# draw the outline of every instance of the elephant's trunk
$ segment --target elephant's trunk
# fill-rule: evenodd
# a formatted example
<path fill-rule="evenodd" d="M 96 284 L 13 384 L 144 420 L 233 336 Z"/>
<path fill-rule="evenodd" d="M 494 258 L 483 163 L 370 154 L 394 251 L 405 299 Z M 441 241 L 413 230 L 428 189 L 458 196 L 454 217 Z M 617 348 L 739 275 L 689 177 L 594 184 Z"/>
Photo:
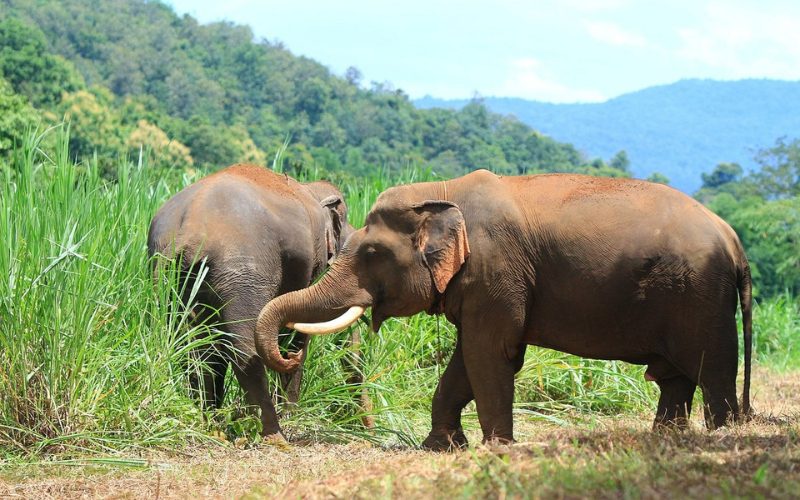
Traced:
<path fill-rule="evenodd" d="M 284 373 L 291 372 L 298 368 L 302 359 L 301 353 L 289 353 L 287 359 L 281 355 L 278 344 L 278 333 L 281 326 L 289 325 L 304 333 L 317 334 L 333 333 L 347 327 L 358 319 L 366 307 L 371 306 L 371 298 L 365 290 L 358 288 L 355 277 L 350 271 L 347 263 L 350 259 L 341 256 L 322 280 L 309 288 L 288 293 L 278 297 L 265 305 L 258 318 L 256 326 L 256 345 L 258 353 L 266 365 L 273 370 Z"/>

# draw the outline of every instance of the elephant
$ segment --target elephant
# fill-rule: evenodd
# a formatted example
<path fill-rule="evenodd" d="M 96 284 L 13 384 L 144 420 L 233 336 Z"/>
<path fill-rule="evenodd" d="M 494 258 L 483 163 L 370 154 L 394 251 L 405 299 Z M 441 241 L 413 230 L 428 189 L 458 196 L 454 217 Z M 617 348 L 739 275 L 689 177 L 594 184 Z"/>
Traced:
<path fill-rule="evenodd" d="M 255 165 L 235 164 L 206 177 L 180 191 L 167 201 L 153 217 L 148 234 L 148 252 L 154 262 L 156 275 L 165 262 L 180 256 L 184 306 L 188 303 L 193 284 L 202 266 L 207 272 L 197 293 L 196 304 L 190 313 L 195 323 L 214 321 L 227 333 L 226 339 L 197 354 L 205 361 L 208 369 L 201 378 L 191 380 L 195 392 L 201 392 L 202 405 L 218 409 L 224 397 L 224 376 L 230 364 L 250 406 L 261 408 L 262 435 L 283 438 L 268 384 L 264 366 L 256 352 L 254 335 L 255 319 L 266 302 L 281 294 L 306 287 L 325 270 L 353 230 L 347 220 L 347 208 L 338 189 L 326 181 L 303 184 L 288 176 Z M 280 376 L 288 401 L 296 402 L 299 395 L 301 372 Z M 292 348 L 304 350 L 306 335 L 296 335 Z M 358 382 L 358 371 L 353 369 L 350 382 Z M 369 405 L 364 395 L 361 404 Z"/>
<path fill-rule="evenodd" d="M 645 378 L 656 382 L 661 391 L 653 427 L 683 428 L 687 423 L 696 386 L 703 389 L 705 424 L 713 429 L 750 413 L 749 392 L 752 343 L 752 287 L 749 264 L 740 240 L 728 224 L 690 197 L 668 186 L 634 179 L 601 178 L 574 174 L 547 174 L 512 177 L 479 170 L 452 180 L 411 184 L 388 189 L 377 198 L 362 227 L 349 238 L 336 262 L 319 282 L 308 288 L 283 295 L 266 304 L 259 316 L 256 329 L 257 350 L 268 367 L 287 373 L 299 364 L 294 354 L 285 359 L 278 350 L 277 332 L 285 323 L 314 335 L 338 330 L 372 307 L 372 330 L 377 331 L 386 319 L 419 313 L 443 314 L 458 330 L 455 350 L 432 398 L 431 431 L 421 446 L 435 451 L 467 446 L 461 423 L 461 410 L 474 399 L 484 442 L 513 443 L 514 376 L 522 367 L 527 345 L 536 345 L 591 358 L 623 361 L 647 366 Z M 742 414 L 735 395 L 738 363 L 737 302 L 741 302 L 745 356 Z"/>

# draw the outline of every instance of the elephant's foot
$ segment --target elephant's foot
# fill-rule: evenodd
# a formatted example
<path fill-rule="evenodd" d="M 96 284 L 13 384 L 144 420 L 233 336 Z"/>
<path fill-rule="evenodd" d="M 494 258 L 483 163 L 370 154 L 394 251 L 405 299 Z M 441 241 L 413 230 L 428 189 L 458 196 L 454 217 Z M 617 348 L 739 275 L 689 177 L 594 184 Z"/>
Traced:
<path fill-rule="evenodd" d="M 281 448 L 289 446 L 287 439 L 281 431 L 276 432 L 263 434 L 262 439 L 262 443 L 269 445 L 274 446 Z"/>
<path fill-rule="evenodd" d="M 671 418 L 659 417 L 661 416 L 655 418 L 652 428 L 654 432 L 664 432 L 683 431 L 689 428 L 689 421 L 687 417 L 681 416 Z"/>
<path fill-rule="evenodd" d="M 371 415 L 365 415 L 361 417 L 361 419 L 362 425 L 367 429 L 374 429 L 375 425 L 375 420 L 373 416 Z"/>
<path fill-rule="evenodd" d="M 432 430 L 428 436 L 421 445 L 423 449 L 440 452 L 449 452 L 463 449 L 468 446 L 468 441 L 461 428 L 454 430 Z"/>
<path fill-rule="evenodd" d="M 368 394 L 366 388 L 364 388 L 359 396 L 359 405 L 361 410 L 364 414 L 361 418 L 362 423 L 366 429 L 374 429 L 375 423 L 374 416 L 372 415 L 373 407 L 371 399 Z"/>
<path fill-rule="evenodd" d="M 507 437 L 496 435 L 491 435 L 483 438 L 482 444 L 490 448 L 505 447 L 512 445 L 516 442 L 513 437 Z"/>

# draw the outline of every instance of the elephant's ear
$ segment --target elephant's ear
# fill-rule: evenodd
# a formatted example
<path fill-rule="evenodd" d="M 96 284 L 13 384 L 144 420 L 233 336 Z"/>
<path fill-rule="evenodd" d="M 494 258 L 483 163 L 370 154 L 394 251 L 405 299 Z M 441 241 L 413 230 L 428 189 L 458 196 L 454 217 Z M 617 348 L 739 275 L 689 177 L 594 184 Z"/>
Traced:
<path fill-rule="evenodd" d="M 346 222 L 347 214 L 346 206 L 340 196 L 336 195 L 331 195 L 320 201 L 320 205 L 327 210 L 330 222 L 330 227 L 326 227 L 326 242 L 329 261 L 338 253 L 339 248 L 339 244 L 342 228 Z"/>
<path fill-rule="evenodd" d="M 422 252 L 426 266 L 429 268 L 438 293 L 443 293 L 451 279 L 460 269 L 470 254 L 465 221 L 459 207 L 452 202 L 440 200 L 429 200 L 412 206 L 416 211 L 424 215 L 424 219 L 418 231 L 416 240 L 417 248 Z"/>

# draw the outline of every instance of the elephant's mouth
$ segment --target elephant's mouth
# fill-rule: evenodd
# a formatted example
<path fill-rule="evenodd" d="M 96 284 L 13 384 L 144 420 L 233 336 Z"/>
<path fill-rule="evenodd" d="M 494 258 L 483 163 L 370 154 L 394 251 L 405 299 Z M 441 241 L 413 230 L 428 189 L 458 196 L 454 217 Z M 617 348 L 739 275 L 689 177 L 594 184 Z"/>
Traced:
<path fill-rule="evenodd" d="M 405 317 L 412 316 L 426 309 L 416 304 L 407 295 L 404 299 L 394 293 L 389 296 L 380 289 L 374 296 L 372 304 L 372 311 L 371 325 L 373 332 L 378 332 L 383 322 L 389 318 L 396 317 Z"/>
<path fill-rule="evenodd" d="M 383 311 L 384 295 L 380 289 L 374 296 L 374 298 L 372 306 L 371 325 L 373 332 L 377 333 L 382 325 L 382 323 L 390 316 Z"/>
<path fill-rule="evenodd" d="M 382 325 L 382 323 L 389 317 L 377 311 L 373 306 L 372 313 L 372 317 L 371 321 L 372 323 L 371 325 L 373 332 L 377 333 Z"/>

